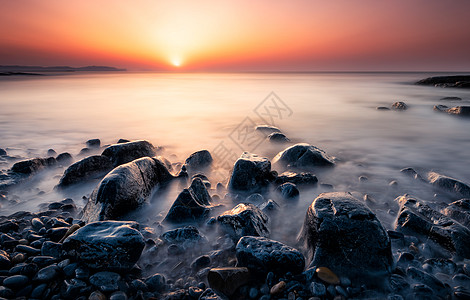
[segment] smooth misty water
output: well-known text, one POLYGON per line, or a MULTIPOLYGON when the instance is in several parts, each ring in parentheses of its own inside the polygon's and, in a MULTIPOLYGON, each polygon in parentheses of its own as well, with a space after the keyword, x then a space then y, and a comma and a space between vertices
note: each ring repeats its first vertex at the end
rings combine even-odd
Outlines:
MULTIPOLYGON (((334 185, 334 191, 354 191, 359 198, 366 193, 371 195, 381 204, 375 210, 386 227, 390 228, 395 217, 393 199, 403 193, 413 194, 431 201, 435 192, 426 185, 413 183, 398 172, 405 167, 414 167, 423 171, 434 170, 470 183, 470 120, 433 112, 433 105, 446 103, 438 99, 447 96, 459 96, 465 100, 451 102, 446 105, 470 104, 470 91, 417 86, 412 83, 431 74, 406 73, 318 74, 179 74, 133 73, 98 74, 94 73, 23 78, 5 78, 0 80, 0 147, 8 150, 9 154, 24 158, 44 156, 50 147, 59 153, 67 151, 76 156, 87 139, 100 138, 103 144, 115 143, 119 138, 134 139, 147 139, 155 145, 164 147, 163 153, 172 163, 181 162, 192 152, 202 149, 214 150, 221 142, 238 156, 243 152, 230 137, 243 144, 234 129, 243 122, 265 123, 256 113, 256 108, 273 90, 293 113, 274 120, 276 124, 294 143, 305 142, 317 146, 338 159, 338 165, 332 170, 316 172, 320 182, 334 185), (375 110, 376 106, 389 106, 396 101, 405 101, 410 107, 404 112, 375 110), (388 185, 393 179, 398 181, 398 187, 393 188, 388 185), (363 174, 370 179, 362 183, 357 179, 363 174)), ((61 200, 65 197, 71 197, 82 206, 81 196, 90 194, 97 182, 82 186, 65 194, 57 194, 53 188, 64 170, 60 169, 41 173, 28 184, 12 192, 17 195, 20 203, 12 206, 4 205, 2 215, 22 209, 36 211, 41 202, 61 200)), ((273 237, 289 242, 300 228, 306 208, 317 195, 326 190, 319 187, 314 189, 301 191, 301 200, 296 206, 283 209, 281 215, 270 223, 273 237)), ((160 220, 183 187, 177 185, 163 195, 155 192, 150 209, 142 210, 134 217, 145 221, 160 220)), ((274 155, 285 147, 265 142, 253 150, 251 146, 243 148, 272 159, 274 155)), ((219 181, 225 182, 230 170, 226 167, 211 174, 213 187, 219 181)), ((12 161, 3 161, 0 168, 5 170, 11 166, 12 161)), ((225 209, 231 209, 234 204, 226 203, 225 209)), ((449 201, 439 196, 435 201, 449 201)))

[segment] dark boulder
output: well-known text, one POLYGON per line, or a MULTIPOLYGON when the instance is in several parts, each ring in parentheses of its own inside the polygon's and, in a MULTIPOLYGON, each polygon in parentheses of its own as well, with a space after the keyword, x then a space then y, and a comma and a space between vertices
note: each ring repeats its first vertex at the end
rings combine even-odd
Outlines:
POLYGON ((377 283, 391 273, 393 261, 390 239, 386 231, 375 215, 368 207, 349 193, 337 192, 339 193, 324 193, 319 195, 308 208, 304 224, 298 240, 305 249, 309 263, 319 267, 327 267, 340 276, 345 276, 357 282, 377 283))
POLYGON ((12 172, 26 175, 30 175, 35 173, 47 167, 53 166, 57 163, 56 162, 55 158, 51 157, 47 158, 35 158, 22 161, 16 163, 12 166, 11 170, 12 172))
POLYGON ((296 249, 276 241, 262 237, 244 236, 238 242, 236 248, 237 266, 246 267, 256 273, 264 273, 273 272, 277 274, 282 275, 288 272, 295 274, 301 273, 305 266, 305 260, 303 255, 296 249))
POLYGON ((111 162, 108 157, 99 155, 90 156, 79 161, 73 164, 66 169, 57 187, 60 188, 64 188, 74 184, 81 183, 88 180, 99 178, 111 171, 113 167, 111 162))
POLYGON ((131 269, 140 257, 145 244, 143 236, 137 229, 139 224, 135 222, 102 221, 91 223, 77 230, 63 242, 63 249, 71 256, 93 269, 121 271, 127 271, 131 269))
POLYGON ((239 194, 244 194, 248 195, 254 193, 265 193, 269 184, 274 178, 271 172, 271 162, 266 158, 257 156, 257 155, 246 152, 245 151, 237 161, 236 161, 229 181, 228 188, 232 193, 239 194))
POLYGON ((238 288, 248 283, 250 279, 250 273, 248 268, 242 267, 225 267, 223 268, 214 268, 209 270, 207 277, 208 282, 211 288, 220 292, 229 297, 233 295, 238 288))
POLYGON ((469 185, 458 180, 435 172, 429 172, 427 176, 428 182, 435 187, 454 194, 458 197, 470 197, 470 187, 469 185))
POLYGON ((299 186, 304 185, 315 185, 319 182, 317 178, 314 174, 302 172, 298 173, 288 171, 278 175, 275 181, 275 183, 281 185, 288 182, 299 186))
POLYGON ((269 231, 267 227, 268 217, 258 208, 252 204, 245 204, 241 203, 232 209, 223 213, 217 217, 217 222, 221 225, 222 229, 230 235, 234 240, 238 241, 243 236, 261 236, 266 237, 269 235, 269 231))
POLYGON ((170 209, 164 221, 174 223, 199 222, 204 220, 208 217, 211 210, 210 201, 211 203, 211 198, 206 189, 204 184, 200 178, 197 177, 193 179, 190 187, 184 190, 180 193, 170 209))
POLYGON ((268 135, 275 132, 280 132, 282 131, 278 128, 274 126, 268 125, 257 125, 255 128, 256 131, 263 133, 263 134, 268 135))
POLYGON ((7 151, 5 149, 1 148, 0 149, 0 156, 6 156, 7 155, 7 151))
POLYGON ((96 149, 100 147, 101 146, 101 142, 100 139, 91 139, 87 141, 86 140, 86 144, 87 148, 94 149, 96 149))
POLYGON ((202 170, 210 166, 213 160, 212 156, 208 150, 201 150, 193 153, 186 159, 185 164, 188 170, 191 172, 202 170))
POLYGON ((150 194, 152 189, 158 184, 163 184, 170 180, 172 176, 161 161, 148 157, 144 157, 120 166, 116 168, 108 174, 94 191, 83 211, 83 215, 82 219, 87 222, 114 219, 126 214, 142 205, 146 200, 150 194))
POLYGON ((57 155, 56 160, 59 165, 63 166, 67 166, 73 163, 73 158, 71 154, 66 152, 57 155))
POLYGON ((174 244, 180 245, 184 248, 189 248, 193 247, 198 244, 206 242, 207 240, 199 231, 196 227, 192 226, 187 226, 178 228, 165 232, 160 237, 167 245, 174 244))
POLYGON ((102 155, 110 158, 112 162, 114 167, 127 163, 139 158, 144 157, 152 157, 156 155, 157 150, 152 144, 147 141, 135 141, 133 142, 123 143, 112 145, 108 147, 103 151, 102 155))
POLYGON ((274 132, 270 134, 269 134, 267 138, 270 142, 277 143, 286 143, 290 142, 290 139, 287 138, 286 135, 280 132, 274 132))
POLYGON ((403 101, 400 101, 393 103, 391 107, 392 109, 397 110, 406 110, 408 109, 408 105, 407 107, 406 103, 402 102, 403 101))
POLYGON ((396 199, 400 206, 399 213, 396 222, 395 230, 403 233, 407 235, 413 235, 418 236, 425 240, 429 240, 433 241, 449 251, 463 257, 470 257, 470 230, 461 224, 433 209, 419 200, 408 195, 404 195, 396 199))
POLYGON ((447 216, 455 220, 470 229, 470 199, 462 199, 451 203, 445 208, 441 210, 442 213, 447 216))
POLYGON ((334 160, 327 155, 324 151, 314 146, 305 143, 301 143, 292 146, 280 152, 274 157, 273 161, 273 165, 277 165, 281 168, 291 168, 309 170, 318 167, 325 167, 334 165, 334 160))
POLYGON ((415 84, 422 85, 430 85, 444 87, 465 87, 465 84, 459 83, 461 82, 469 82, 470 80, 470 75, 455 75, 453 76, 442 76, 430 77, 419 81, 415 84))
POLYGON ((281 199, 289 201, 296 201, 300 198, 300 193, 295 184, 289 182, 281 185, 276 188, 276 191, 278 195, 279 195, 281 199))
POLYGON ((450 299, 450 288, 446 287, 446 285, 442 282, 432 275, 427 273, 412 266, 406 270, 407 276, 413 280, 413 281, 421 283, 432 289, 441 299, 450 299))

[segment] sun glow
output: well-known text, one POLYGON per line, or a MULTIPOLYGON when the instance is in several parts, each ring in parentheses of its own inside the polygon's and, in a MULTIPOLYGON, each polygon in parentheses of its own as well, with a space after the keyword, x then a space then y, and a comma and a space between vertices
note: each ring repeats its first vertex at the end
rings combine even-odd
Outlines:
POLYGON ((171 64, 176 67, 180 67, 182 63, 180 59, 174 58, 176 59, 172 59, 171 64))

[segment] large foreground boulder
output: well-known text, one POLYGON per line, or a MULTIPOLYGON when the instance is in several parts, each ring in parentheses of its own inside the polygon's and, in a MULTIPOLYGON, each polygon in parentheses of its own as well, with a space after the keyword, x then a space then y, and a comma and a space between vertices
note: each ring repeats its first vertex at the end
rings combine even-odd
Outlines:
POLYGON ((210 203, 211 199, 203 182, 198 176, 192 180, 191 186, 188 189, 184 189, 178 196, 173 204, 164 220, 166 222, 176 223, 197 222, 205 220, 208 216, 211 209, 210 203))
POLYGON ((458 197, 470 197, 470 187, 469 185, 458 180, 435 172, 429 172, 427 176, 428 182, 435 187, 454 194, 458 197))
POLYGON ((325 167, 334 165, 334 160, 330 157, 322 150, 314 146, 304 143, 300 143, 287 148, 276 155, 273 160, 273 165, 279 166, 281 169, 290 168, 305 170, 309 170, 313 169, 317 167, 325 167))
POLYGON ((110 158, 112 162, 114 167, 127 163, 139 158, 144 157, 152 157, 156 155, 157 149, 148 141, 142 140, 138 141, 116 144, 112 145, 108 147, 103 151, 102 155, 110 158))
POLYGON ((236 247, 236 254, 238 266, 245 267, 257 273, 264 273, 273 272, 280 275, 290 272, 294 274, 301 273, 305 266, 305 260, 303 255, 296 249, 276 241, 262 237, 244 236, 239 241, 236 247))
POLYGON ((102 177, 110 171, 112 170, 113 166, 111 160, 106 156, 96 155, 94 156, 90 156, 79 161, 73 164, 66 169, 58 184, 57 188, 64 188, 74 184, 81 183, 88 180, 102 177))
POLYGON ((400 206, 400 210, 397 217, 395 230, 405 234, 418 236, 425 240, 431 240, 438 244, 452 253, 465 258, 470 258, 470 230, 461 224, 433 209, 418 199, 408 195, 404 195, 396 199, 400 206))
POLYGON ((139 259, 145 244, 143 236, 137 229, 139 223, 133 222, 101 221, 103 222, 93 222, 77 230, 63 242, 63 249, 71 256, 76 258, 82 263, 93 269, 117 271, 125 271, 131 269, 139 259))
POLYGON ((387 232, 376 217, 365 204, 353 197, 350 193, 340 192, 333 193, 322 193, 312 203, 307 210, 305 221, 299 237, 299 241, 305 250, 309 261, 312 266, 327 267, 340 276, 345 276, 358 282, 379 281, 392 272, 393 259, 391 251, 391 243, 387 232))
POLYGON ((228 186, 230 191, 236 194, 243 194, 248 195, 254 193, 265 193, 269 184, 274 178, 271 172, 271 162, 266 158, 260 157, 254 154, 244 152, 241 156, 235 163, 228 186))
POLYGON ((217 222, 221 225, 222 229, 230 235, 234 240, 238 241, 243 236, 261 236, 266 237, 269 235, 269 231, 267 227, 268 217, 258 208, 252 204, 245 204, 241 203, 232 209, 223 213, 217 217, 217 222))
POLYGON ((158 184, 163 184, 170 180, 172 176, 168 171, 163 163, 156 158, 144 157, 120 166, 109 173, 101 182, 97 188, 93 193, 83 211, 82 220, 88 222, 100 220, 110 220, 115 219, 126 214, 142 205, 146 200, 150 194, 152 189, 158 184))

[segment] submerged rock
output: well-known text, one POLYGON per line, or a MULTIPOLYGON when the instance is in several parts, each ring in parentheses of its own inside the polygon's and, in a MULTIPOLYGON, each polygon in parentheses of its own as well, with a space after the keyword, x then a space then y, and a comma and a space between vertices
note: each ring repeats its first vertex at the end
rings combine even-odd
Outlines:
POLYGON ((188 170, 191 172, 204 169, 208 167, 212 164, 213 159, 209 151, 207 150, 201 150, 193 153, 186 159, 185 164, 188 170))
POLYGON ((112 145, 108 147, 103 151, 102 155, 110 158, 112 162, 114 167, 127 163, 139 158, 146 157, 152 157, 156 155, 157 150, 152 144, 147 141, 140 140, 142 141, 136 141, 112 145))
POLYGON ((163 163, 156 159, 148 157, 144 157, 117 167, 106 176, 92 194, 88 202, 83 211, 82 220, 89 222, 93 221, 114 219, 126 214, 142 205, 146 200, 150 194, 152 189, 158 184, 163 184, 173 178, 166 168, 163 163))
POLYGON ((400 210, 396 222, 395 230, 410 235, 416 235, 433 241, 449 251, 463 257, 470 257, 470 230, 464 226, 448 217, 433 209, 416 198, 412 197, 407 194, 396 199, 400 206, 400 210))
POLYGON ((210 204, 211 198, 206 189, 204 184, 200 178, 197 177, 193 179, 190 187, 184 190, 180 193, 170 209, 164 221, 173 223, 198 222, 205 220, 209 215, 211 208, 210 204))
POLYGON ((126 271, 131 269, 140 257, 145 244, 143 236, 137 229, 139 224, 134 222, 102 221, 91 223, 77 230, 63 242, 63 248, 69 255, 74 257, 86 265, 90 268, 95 269, 117 271, 126 271))
POLYGON ((308 260, 314 265, 320 267, 327 267, 337 274, 348 277, 357 282, 369 282, 379 281, 391 272, 393 261, 391 250, 391 243, 386 231, 374 214, 360 201, 356 199, 349 193, 323 193, 316 198, 308 209, 303 227, 299 237, 299 241, 306 251, 308 260))
POLYGON ((65 152, 58 155, 57 155, 56 159, 57 163, 61 165, 62 166, 67 166, 73 163, 73 158, 71 154, 66 152, 65 152))
POLYGON ((216 268, 210 269, 207 278, 209 284, 211 288, 222 293, 227 296, 232 296, 237 289, 242 286, 248 283, 250 279, 250 273, 248 268, 242 267, 226 267, 222 268, 216 268))
POLYGON ((99 178, 103 176, 113 169, 112 163, 108 157, 99 155, 94 156, 90 156, 79 161, 73 164, 66 169, 58 184, 57 188, 64 188, 74 184, 81 183, 88 180, 93 179, 99 178))
POLYGON ((292 168, 308 170, 316 167, 320 167, 333 166, 335 161, 327 155, 324 151, 314 146, 305 143, 301 143, 292 146, 280 152, 274 157, 273 161, 273 165, 278 165, 282 168, 292 168))
POLYGON ((295 184, 289 182, 281 185, 276 188, 276 191, 281 198, 285 200, 292 201, 296 201, 299 199, 300 195, 299 191, 296 186, 295 184))
POLYGON ((442 87, 470 87, 470 85, 468 85, 464 84, 470 82, 470 75, 456 75, 454 76, 442 76, 430 77, 419 81, 415 84, 422 85, 430 85, 442 87))
POLYGON ((235 163, 228 186, 228 189, 235 194, 239 193, 241 194, 264 193, 267 189, 270 181, 274 180, 271 170, 271 164, 267 158, 260 157, 254 154, 244 152, 241 156, 235 163))
POLYGON ((444 105, 435 105, 433 108, 434 111, 443 112, 448 112, 446 111, 450 108, 448 106, 444 105))
POLYGON ((301 273, 305 266, 305 260, 303 255, 296 249, 276 241, 262 237, 244 236, 238 242, 236 248, 237 266, 246 267, 256 273, 264 273, 273 272, 280 275, 284 275, 288 272, 295 274, 301 273))
POLYGON ((286 137, 286 135, 280 132, 274 132, 270 134, 269 134, 267 138, 270 142, 279 143, 286 143, 291 141, 286 137))
POLYGON ((268 125, 257 125, 255 128, 255 130, 260 132, 266 135, 268 135, 275 132, 280 132, 282 131, 278 128, 274 126, 268 125))
POLYGON ((47 167, 53 166, 57 163, 56 162, 55 158, 51 157, 47 158, 35 158, 22 161, 16 163, 12 166, 11 170, 12 172, 26 175, 30 175, 36 173, 41 170, 46 168, 47 167))
POLYGON ((100 139, 91 139, 87 141, 86 140, 86 144, 87 148, 94 149, 96 149, 100 147, 101 146, 101 142, 100 139))
POLYGON ((407 104, 401 101, 399 101, 394 103, 393 103, 391 107, 393 108, 391 109, 400 110, 407 110, 408 108, 407 104))
POLYGON ((266 237, 270 234, 267 225, 268 217, 258 208, 252 204, 245 204, 241 203, 232 209, 223 213, 217 217, 217 221, 221 226, 233 239, 238 241, 243 236, 261 236, 266 237))
POLYGON ((281 185, 285 183, 292 183, 296 185, 315 185, 319 182, 317 178, 314 174, 302 172, 298 173, 288 171, 282 173, 276 178, 275 183, 281 185))
POLYGON ((202 242, 206 242, 207 240, 199 231, 196 227, 192 226, 184 226, 186 227, 177 228, 164 233, 159 237, 167 244, 176 244, 181 245, 185 248, 195 247, 194 245, 202 242))
POLYGON ((6 156, 7 155, 7 151, 5 149, 1 148, 0 149, 0 156, 6 156))
POLYGON ((463 98, 452 96, 447 96, 449 97, 444 97, 439 100, 452 101, 461 101, 462 99, 463 98))
POLYGON ((458 180, 435 172, 429 172, 427 176, 428 182, 433 186, 454 194, 459 197, 470 197, 470 187, 469 185, 458 180))
POLYGON ((446 110, 446 112, 453 115, 464 116, 470 116, 470 106, 456 106, 458 107, 453 107, 446 110))

